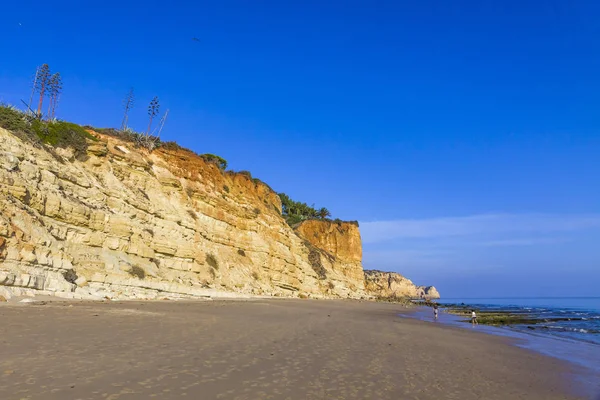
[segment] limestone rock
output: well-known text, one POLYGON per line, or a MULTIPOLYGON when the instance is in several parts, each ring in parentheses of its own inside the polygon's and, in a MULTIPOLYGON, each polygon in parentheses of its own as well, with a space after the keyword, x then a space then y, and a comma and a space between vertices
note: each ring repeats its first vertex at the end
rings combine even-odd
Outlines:
POLYGON ((86 278, 82 276, 83 277, 80 277, 75 280, 75 284, 79 287, 81 287, 86 286, 88 282, 86 278))
POLYGON ((374 270, 365 270, 365 285, 367 292, 373 296, 387 298, 399 297, 435 299, 439 299, 440 295, 434 286, 417 286, 410 280, 398 273, 392 272, 386 272, 374 270))
MULTIPOLYGON (((362 248, 358 224, 307 220, 292 230, 281 216, 282 205, 279 196, 266 185, 243 174, 221 171, 217 166, 184 149, 159 148, 151 153, 115 138, 90 131, 99 140, 89 141, 87 157, 74 157, 74 149, 56 149, 52 152, 22 141, 10 132, 0 128, 0 284, 16 296, 24 294, 53 294, 64 298, 115 299, 160 299, 273 296, 324 298, 368 298, 362 264, 362 248)), ((407 288, 425 296, 436 296, 435 288, 416 289, 411 283, 407 288)), ((387 291, 397 292, 399 283, 394 283, 387 291)), ((370 288, 378 285, 366 279, 370 288)))
POLYGON ((6 300, 10 300, 12 297, 12 292, 7 288, 0 286, 0 296, 6 299, 6 300))
POLYGON ((431 299, 438 299, 441 297, 439 293, 435 287, 433 286, 418 286, 418 289, 422 295, 421 297, 431 299))
POLYGON ((24 142, 8 131, 0 128, 0 283, 15 292, 50 293, 67 298, 165 298, 273 295, 297 297, 301 294, 314 298, 365 297, 361 260, 360 236, 357 227, 313 221, 295 231, 287 225, 281 215, 281 200, 269 187, 244 175, 220 171, 216 166, 185 150, 158 149, 151 153, 113 137, 100 135, 90 130, 100 140, 89 143, 88 157, 75 157, 68 149, 61 152, 62 159, 44 149, 24 142), (318 241, 310 236, 318 233, 318 241))

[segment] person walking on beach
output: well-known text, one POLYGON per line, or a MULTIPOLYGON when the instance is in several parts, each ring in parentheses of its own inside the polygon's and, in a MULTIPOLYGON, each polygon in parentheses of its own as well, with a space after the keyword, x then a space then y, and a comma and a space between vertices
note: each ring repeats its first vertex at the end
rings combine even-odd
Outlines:
POLYGON ((477 316, 475 310, 472 310, 471 321, 473 326, 476 325, 478 325, 477 316))
POLYGON ((434 320, 437 320, 438 318, 438 306, 436 302, 433 307, 434 315, 434 320))

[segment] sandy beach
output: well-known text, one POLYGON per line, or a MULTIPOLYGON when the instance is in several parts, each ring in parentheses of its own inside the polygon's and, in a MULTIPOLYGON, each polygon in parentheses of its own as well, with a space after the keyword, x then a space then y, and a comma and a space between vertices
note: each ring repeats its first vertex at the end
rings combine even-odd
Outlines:
POLYGON ((396 317, 402 306, 392 304, 350 301, 257 300, 249 301, 171 302, 50 302, 44 305, 3 303, 0 307, 0 338, 2 346, 0 361, 0 399, 171 399, 456 399, 464 400, 477 399, 578 399, 572 383, 575 372, 569 364, 515 347, 507 339, 438 324, 396 317))

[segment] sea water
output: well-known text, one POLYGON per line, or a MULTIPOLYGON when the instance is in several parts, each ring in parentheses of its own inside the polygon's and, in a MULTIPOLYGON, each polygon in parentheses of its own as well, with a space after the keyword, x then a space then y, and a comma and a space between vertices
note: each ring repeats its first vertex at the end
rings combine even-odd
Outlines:
MULTIPOLYGON (((530 333, 591 343, 600 345, 600 297, 575 297, 567 298, 547 297, 545 298, 471 298, 443 299, 439 304, 459 304, 463 303, 483 312, 506 311, 518 314, 524 314, 530 317, 543 321, 536 324, 510 325, 509 329, 530 333), (551 321, 555 318, 560 318, 560 321, 551 321)), ((597 364, 600 368, 600 358, 597 364)))

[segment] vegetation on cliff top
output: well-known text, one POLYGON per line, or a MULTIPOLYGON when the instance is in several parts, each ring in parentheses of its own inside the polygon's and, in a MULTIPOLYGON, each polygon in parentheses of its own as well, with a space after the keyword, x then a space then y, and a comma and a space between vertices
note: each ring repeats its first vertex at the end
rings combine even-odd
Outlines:
POLYGON ((340 224, 343 222, 349 223, 358 226, 358 221, 343 221, 339 219, 332 220, 329 218, 331 215, 330 211, 324 207, 318 209, 314 207, 314 204, 310 206, 308 204, 292 200, 286 193, 278 193, 282 203, 282 214, 290 226, 292 226, 307 220, 319 220, 337 223, 340 224))
POLYGON ((22 139, 33 141, 35 143, 44 143, 56 147, 64 148, 71 147, 81 154, 84 154, 87 148, 87 140, 97 140, 94 136, 90 134, 82 127, 73 123, 57 120, 53 120, 43 121, 27 113, 22 112, 15 107, 4 105, 0 105, 0 127, 11 131, 22 139))
MULTIPOLYGON (((75 150, 77 155, 86 155, 88 140, 97 141, 96 137, 87 131, 90 130, 117 138, 152 151, 157 148, 169 151, 185 151, 193 154, 201 158, 208 163, 216 165, 219 170, 226 171, 228 164, 224 158, 213 154, 198 154, 188 149, 182 147, 175 142, 164 142, 160 140, 160 134, 164 125, 169 110, 164 114, 156 128, 152 130, 152 122, 159 114, 160 103, 156 95, 152 100, 148 108, 148 125, 145 132, 137 132, 129 127, 129 112, 134 107, 135 99, 133 87, 129 90, 124 99, 123 104, 124 113, 120 129, 83 126, 73 123, 55 119, 57 105, 62 89, 62 80, 59 73, 52 75, 48 64, 44 64, 37 69, 33 82, 31 97, 28 104, 23 101, 27 109, 24 113, 14 106, 0 104, 0 126, 12 132, 22 139, 27 139, 36 143, 44 143, 51 146, 64 148, 71 147, 75 150), (50 103, 45 121, 42 110, 44 97, 49 97, 50 103), (39 103, 36 111, 32 110, 31 105, 35 94, 39 94, 39 103)), ((321 220, 338 223, 343 222, 338 219, 332 221, 330 211, 324 207, 318 209, 305 203, 294 201, 284 193, 278 193, 282 203, 282 216, 291 227, 305 220, 321 220)), ((258 178, 253 178, 249 171, 227 171, 227 173, 245 175, 257 185, 262 184, 275 193, 273 189, 258 178)), ((357 225, 357 221, 349 221, 357 225)))
POLYGON ((314 205, 310 206, 305 203, 294 201, 289 196, 284 193, 278 193, 282 203, 282 214, 290 226, 309 219, 317 219, 324 220, 332 215, 327 208, 314 209, 314 205))
MULTIPOLYGON (((130 129, 120 130, 112 128, 97 128, 54 119, 45 121, 30 113, 24 112, 11 105, 0 104, 0 127, 9 130, 22 139, 29 140, 35 143, 44 143, 54 147, 66 148, 71 146, 80 155, 85 154, 88 144, 88 140, 97 141, 96 137, 90 134, 86 129, 92 130, 99 133, 115 137, 121 140, 132 143, 138 146, 142 146, 141 141, 145 138, 153 143, 153 148, 159 148, 169 151, 184 151, 189 152, 201 158, 208 163, 216 165, 221 171, 225 171, 228 165, 227 160, 217 155, 211 154, 198 154, 188 149, 182 147, 175 142, 163 142, 157 137, 135 132, 130 129)), ((330 220, 331 212, 324 207, 318 209, 305 203, 292 200, 286 193, 278 193, 282 203, 282 216, 291 227, 305 220, 320 220, 338 223, 342 223, 340 219, 330 220)), ((227 173, 245 175, 256 184, 263 184, 275 193, 271 187, 259 179, 253 177, 249 171, 227 171, 227 173)), ((358 225, 357 221, 347 221, 351 223, 358 225)))
MULTIPOLYGON (((150 135, 148 139, 154 142, 154 148, 158 148, 169 151, 184 151, 195 155, 201 158, 205 161, 216 165, 220 170, 225 171, 228 165, 227 160, 217 155, 207 153, 205 154, 199 154, 189 149, 183 147, 173 141, 162 142, 158 137, 150 135)), ((130 129, 121 130, 113 128, 101 128, 86 126, 89 129, 102 134, 118 138, 118 139, 138 145, 140 145, 140 137, 146 134, 134 132, 134 131, 130 129)))

